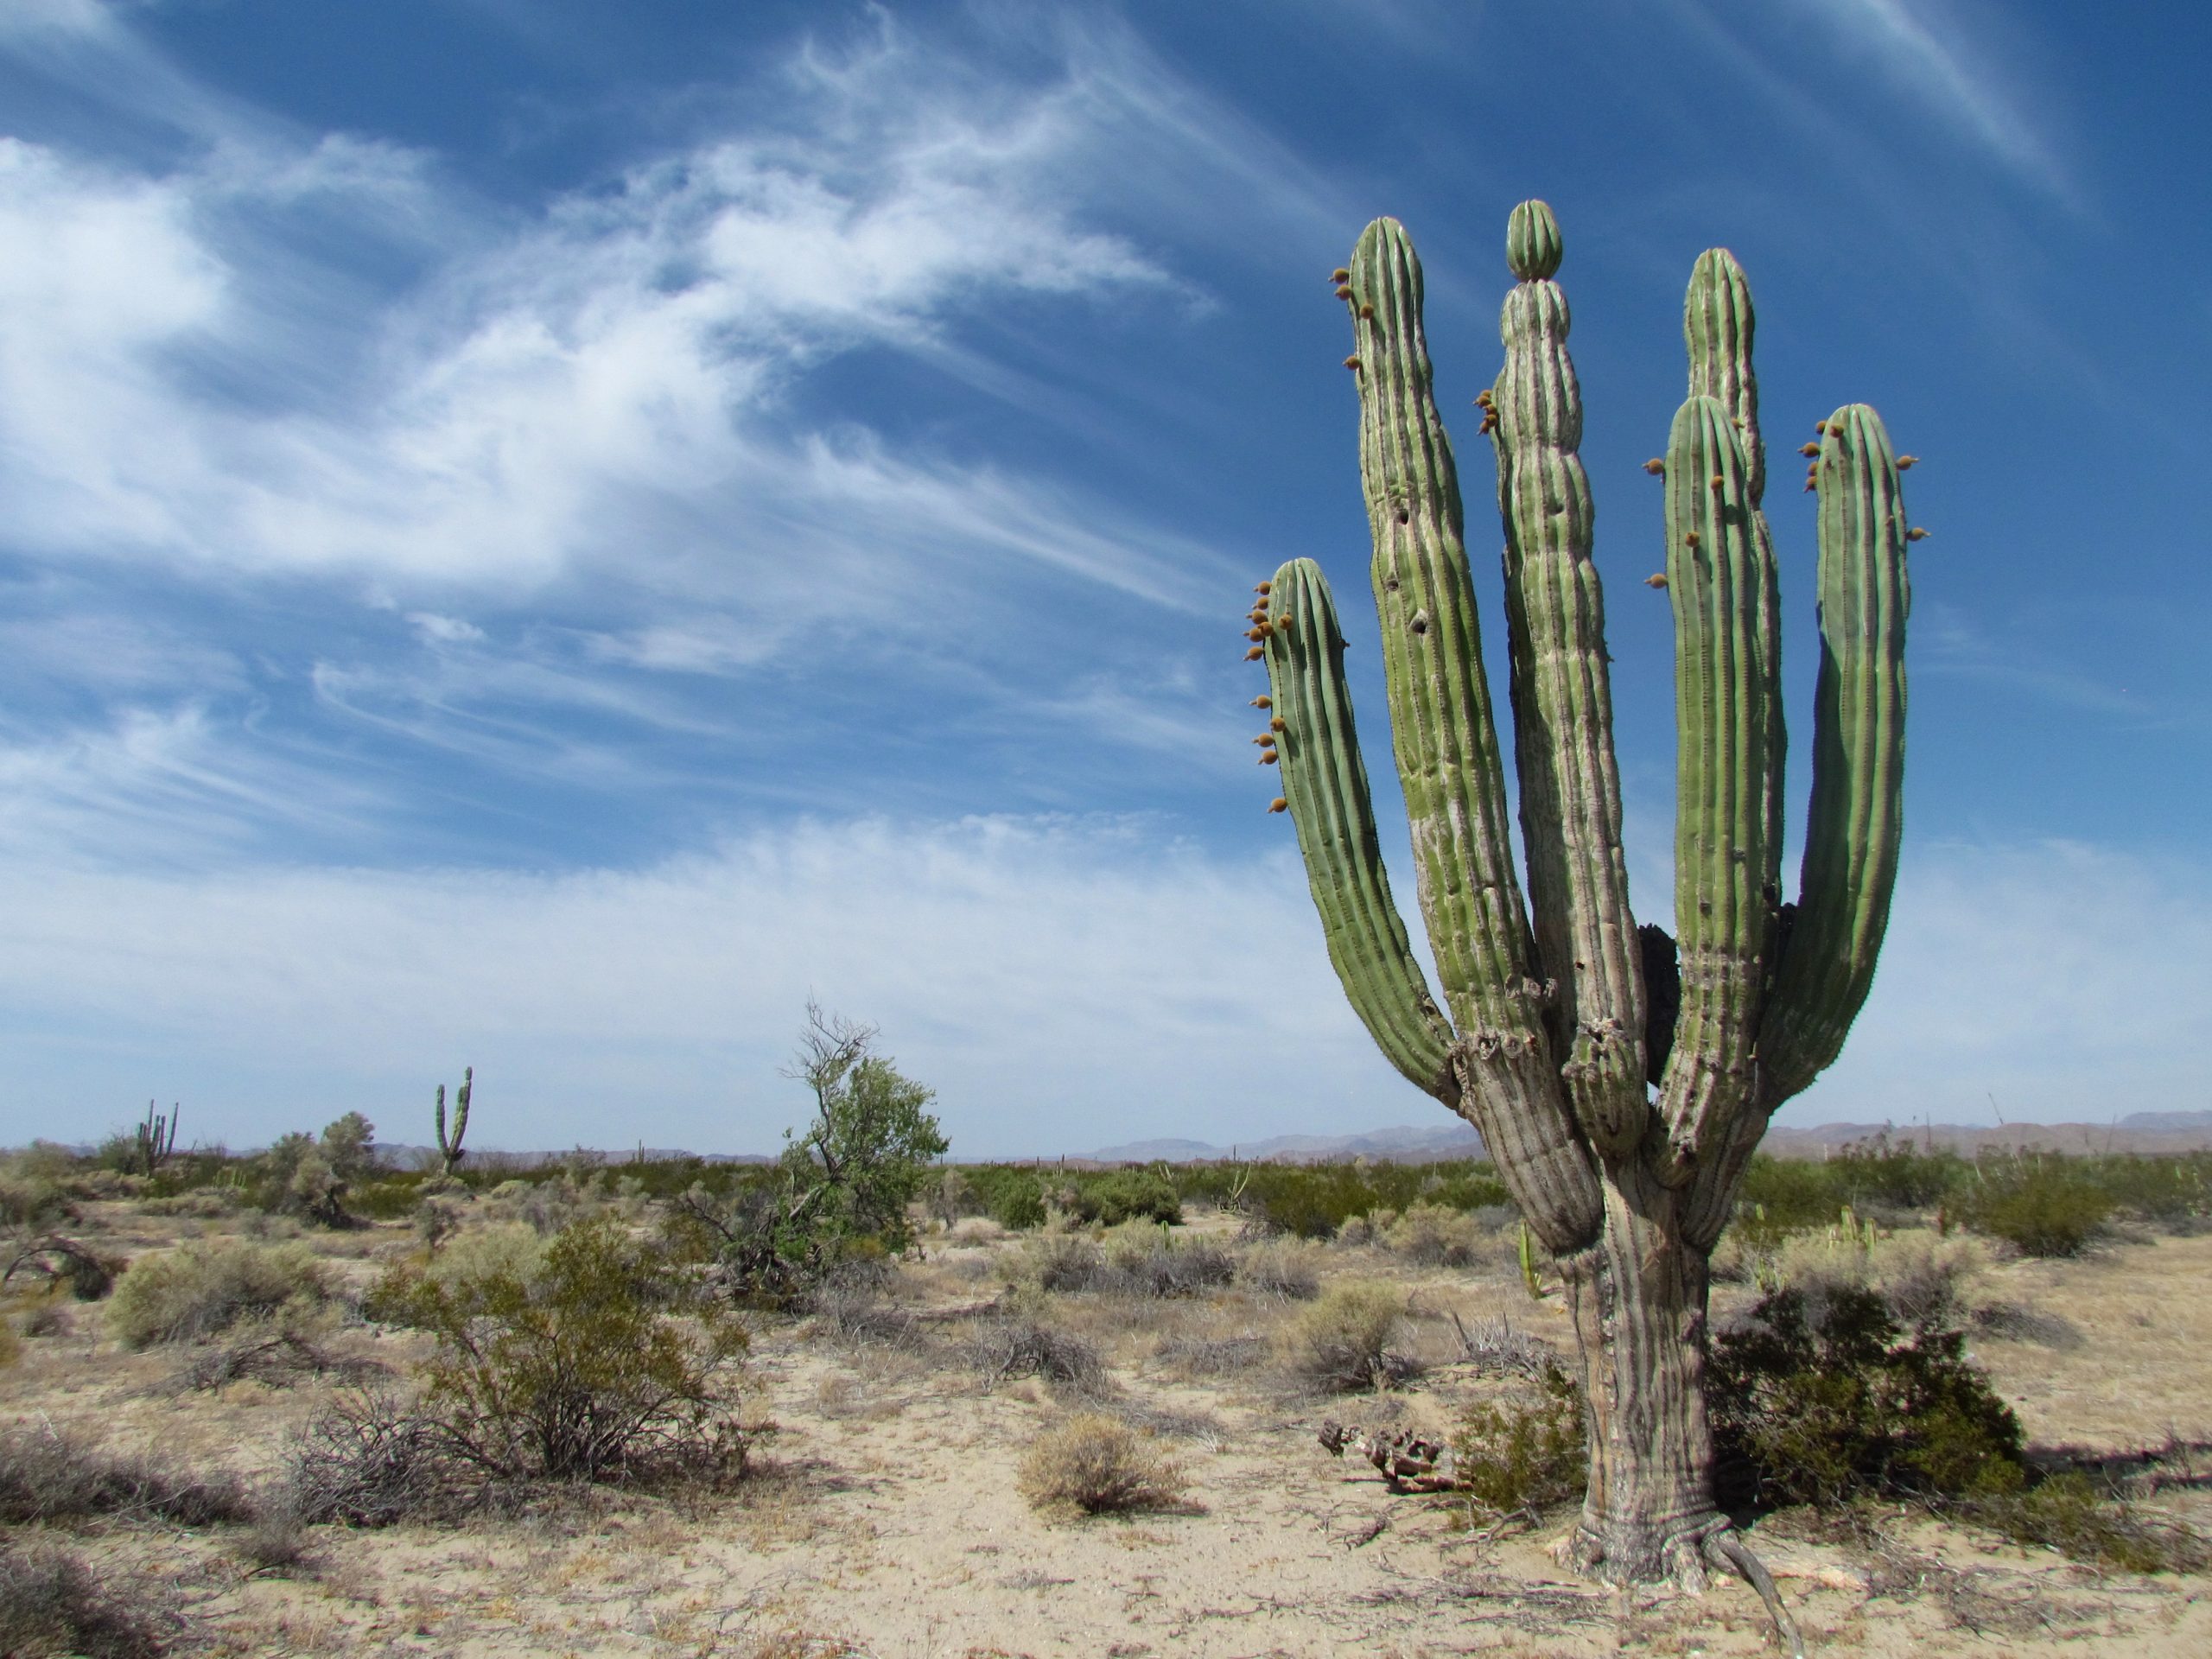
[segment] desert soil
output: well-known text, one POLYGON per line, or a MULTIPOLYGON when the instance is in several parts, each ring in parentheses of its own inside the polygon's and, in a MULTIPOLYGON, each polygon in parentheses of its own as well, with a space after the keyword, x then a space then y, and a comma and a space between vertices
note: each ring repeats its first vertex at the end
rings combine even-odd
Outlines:
MULTIPOLYGON (((1395 1278, 1414 1294, 1414 1344, 1431 1369, 1389 1394, 1321 1399, 1297 1393, 1268 1346, 1295 1306, 1234 1289, 1172 1302, 1056 1295, 1047 1318, 1099 1345, 1111 1381, 1098 1400, 1070 1400, 1031 1379, 987 1388, 964 1357, 961 1318, 923 1319, 900 1335, 845 1341, 803 1322, 763 1323, 749 1361, 754 1474, 734 1497, 579 1498, 507 1520, 368 1531, 316 1529, 306 1564, 283 1577, 251 1570, 227 1535, 116 1522, 69 1538, 109 1584, 181 1619, 178 1650, 215 1654, 1076 1656, 1754 1654, 1775 1650, 1758 1599, 1732 1581, 1700 1597, 1609 1594, 1561 1572, 1546 1552, 1560 1524, 1490 1536, 1440 1498, 1393 1494, 1365 1463, 1331 1458, 1314 1436, 1324 1417, 1448 1431, 1459 1404, 1495 1384, 1463 1363, 1449 1315, 1511 1322, 1562 1345, 1569 1339, 1555 1295, 1531 1302, 1503 1240, 1475 1268, 1419 1269, 1375 1249, 1328 1248, 1324 1274, 1395 1278), (1073 1408, 1105 1409, 1156 1435, 1189 1478, 1184 1507, 1118 1519, 1035 1514, 1016 1491, 1016 1464, 1037 1435, 1073 1408), (1234 1369, 1198 1376, 1178 1357, 1198 1351, 1234 1369)), ((2212 1653, 2212 1578, 2101 1572, 1899 1510, 1843 1529, 1802 1511, 1769 1516, 1752 1531, 1814 1652, 1891 1656, 2212 1653)), ((2212 1438, 2212 1237, 2125 1241, 2082 1262, 1992 1263, 1977 1292, 2044 1315, 2034 1341, 1978 1339, 1975 1351, 2038 1444, 2116 1452, 2212 1438)), ((0 1420, 74 1429, 194 1467, 265 1477, 333 1384, 233 1382, 213 1395, 177 1388, 178 1351, 120 1351, 88 1305, 0 1375, 0 1420)), ((899 1304, 920 1315, 971 1308, 997 1294, 1018 1243, 970 1221, 899 1268, 899 1304)), ((232 1224, 153 1219, 102 1205, 87 1228, 105 1246, 136 1255, 232 1224)), ((359 1285, 414 1243, 403 1226, 309 1237, 359 1285)), ((355 1328, 336 1338, 343 1351, 405 1368, 416 1338, 355 1328)), ((2206 1527, 2212 1503, 2184 1479, 2146 1501, 2206 1527)))

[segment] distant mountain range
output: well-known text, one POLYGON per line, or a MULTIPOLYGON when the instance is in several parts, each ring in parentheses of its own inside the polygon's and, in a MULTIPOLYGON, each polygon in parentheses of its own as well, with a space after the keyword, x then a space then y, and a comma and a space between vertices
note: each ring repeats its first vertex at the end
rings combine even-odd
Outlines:
MULTIPOLYGON (((2005 1147, 2068 1152, 2166 1153, 2212 1148, 2212 1111, 2134 1112, 2105 1122, 1905 1125, 1839 1122, 1808 1128, 1779 1127, 1770 1129, 1763 1147, 1775 1156, 1818 1158, 1886 1132, 1893 1141, 1968 1153, 2005 1147)), ((1100 1149, 1082 1161, 1100 1163, 1194 1162, 1234 1159, 1293 1162, 1334 1161, 1363 1157, 1378 1160, 1412 1161, 1483 1156, 1483 1142, 1471 1126, 1454 1122, 1433 1126, 1402 1126, 1344 1136, 1288 1135, 1224 1147, 1183 1138, 1142 1141, 1100 1149)))

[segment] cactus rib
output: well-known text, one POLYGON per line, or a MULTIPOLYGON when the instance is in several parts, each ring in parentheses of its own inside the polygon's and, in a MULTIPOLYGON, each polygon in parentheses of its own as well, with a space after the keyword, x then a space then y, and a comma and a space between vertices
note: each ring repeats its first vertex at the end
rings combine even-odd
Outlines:
MULTIPOLYGON (((1578 450, 1583 419, 1579 388, 1566 344, 1571 323, 1565 293, 1549 279, 1525 277, 1506 297, 1500 324, 1507 356, 1495 388, 1496 440, 1521 820, 1538 959, 1554 988, 1551 1018, 1556 1051, 1578 1122, 1602 1153, 1624 1153, 1641 1140, 1646 1124, 1644 1001, 1638 939, 1629 907, 1600 582, 1592 556, 1593 506, 1578 450)), ((1561 246, 1556 223, 1541 202, 1516 208, 1508 247, 1520 226, 1544 257, 1514 260, 1516 271, 1556 270, 1561 246)))
POLYGON ((1331 960, 1357 1013, 1389 1061, 1415 1085, 1456 1107, 1461 1091, 1450 1062, 1454 1033, 1431 995, 1395 906, 1382 858, 1368 782, 1342 667, 1342 634, 1325 580, 1311 559, 1286 563, 1273 578, 1272 594, 1292 626, 1271 631, 1267 658, 1273 706, 1280 720, 1283 785, 1331 960))

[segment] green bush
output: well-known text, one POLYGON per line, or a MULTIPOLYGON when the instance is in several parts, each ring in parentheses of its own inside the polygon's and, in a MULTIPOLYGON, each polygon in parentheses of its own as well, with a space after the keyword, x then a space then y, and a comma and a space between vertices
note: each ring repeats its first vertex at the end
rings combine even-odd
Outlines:
POLYGON ((430 1331, 438 1346, 426 1366, 426 1408, 453 1453, 491 1473, 509 1478, 607 1479, 667 1469, 726 1476, 742 1471, 744 1450, 728 1389, 747 1344, 744 1329, 719 1306, 701 1297, 665 1253, 604 1214, 573 1224, 551 1240, 534 1272, 493 1260, 472 1273, 441 1262, 438 1275, 404 1268, 389 1272, 368 1301, 371 1316, 430 1331))
POLYGON ((121 1276, 109 1307, 110 1328, 125 1347, 140 1350, 156 1344, 200 1340, 224 1331, 242 1319, 274 1314, 291 1304, 324 1302, 331 1292, 327 1271, 302 1244, 266 1246, 239 1241, 189 1242, 175 1249, 140 1260, 121 1276))
POLYGON ((1836 1503, 1865 1495, 1948 1499, 2015 1490, 2025 1483, 2018 1420, 1963 1355, 1963 1334, 1940 1322, 1903 1327, 1881 1294, 1863 1286, 1830 1285, 1816 1298, 1793 1286, 1773 1292, 1713 1343, 1708 1370, 1708 1399, 1726 1502, 1836 1503))
POLYGON ((1183 1221, 1180 1202, 1173 1185, 1164 1171, 1156 1168, 1120 1169, 1099 1175, 1082 1177, 1076 1183, 1072 1212, 1084 1223, 1112 1227, 1136 1219, 1173 1225, 1183 1221))
POLYGON ((1955 1214, 1970 1230, 2005 1241, 2031 1257, 2075 1256, 2105 1231, 2117 1204, 2093 1168, 2074 1160, 2042 1154, 2018 1154, 1985 1160, 1960 1195, 1955 1214))
POLYGON ((1586 1478, 1586 1414, 1580 1387, 1558 1364, 1548 1364, 1503 1398, 1477 1402, 1465 1410, 1452 1443, 1456 1488, 1469 1508, 1471 1520, 1478 1524, 1516 1516, 1534 1520, 1550 1508, 1581 1498, 1586 1478))
POLYGON ((1481 1224, 1465 1212, 1440 1205, 1421 1201, 1407 1210, 1388 1226, 1382 1240, 1390 1250, 1420 1265, 1456 1267, 1470 1266, 1476 1259, 1484 1236, 1481 1224))

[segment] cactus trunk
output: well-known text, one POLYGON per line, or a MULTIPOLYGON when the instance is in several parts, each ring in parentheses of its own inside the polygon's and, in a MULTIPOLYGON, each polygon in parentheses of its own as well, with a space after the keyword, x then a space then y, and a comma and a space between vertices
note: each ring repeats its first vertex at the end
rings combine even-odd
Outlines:
POLYGON ((1751 350, 1755 319, 1741 267, 1719 249, 1699 259, 1684 306, 1690 383, 1665 455, 1667 577, 1677 635, 1676 938, 1635 921, 1629 903, 1604 621, 1565 294, 1553 280, 1564 249, 1549 208, 1525 202, 1508 226, 1509 262, 1519 281, 1502 314, 1506 359, 1483 423, 1496 435, 1508 652, 1528 899, 1511 857, 1502 751, 1484 673, 1452 451, 1432 394, 1419 259, 1395 220, 1371 224, 1335 283, 1354 316, 1362 461, 1395 763, 1408 814, 1419 903, 1441 982, 1433 998, 1391 900, 1344 677, 1339 621, 1319 567, 1294 559, 1262 587, 1250 633, 1269 672, 1273 709, 1262 762, 1278 762, 1329 953, 1357 1012, 1401 1074, 1473 1120, 1525 1220, 1523 1272, 1534 1281, 1533 1238, 1557 1261, 1581 1343, 1590 1429, 1590 1485, 1573 1554, 1605 1579, 1701 1583, 1709 1566, 1757 1573, 1714 1505, 1703 1384, 1707 1260, 1770 1112, 1832 1061, 1871 983, 1897 863, 1903 734, 1905 524, 1890 442, 1872 410, 1849 405, 1824 422, 1813 478, 1820 492, 1821 665, 1810 820, 1797 906, 1781 904, 1783 753, 1777 587, 1751 350))

